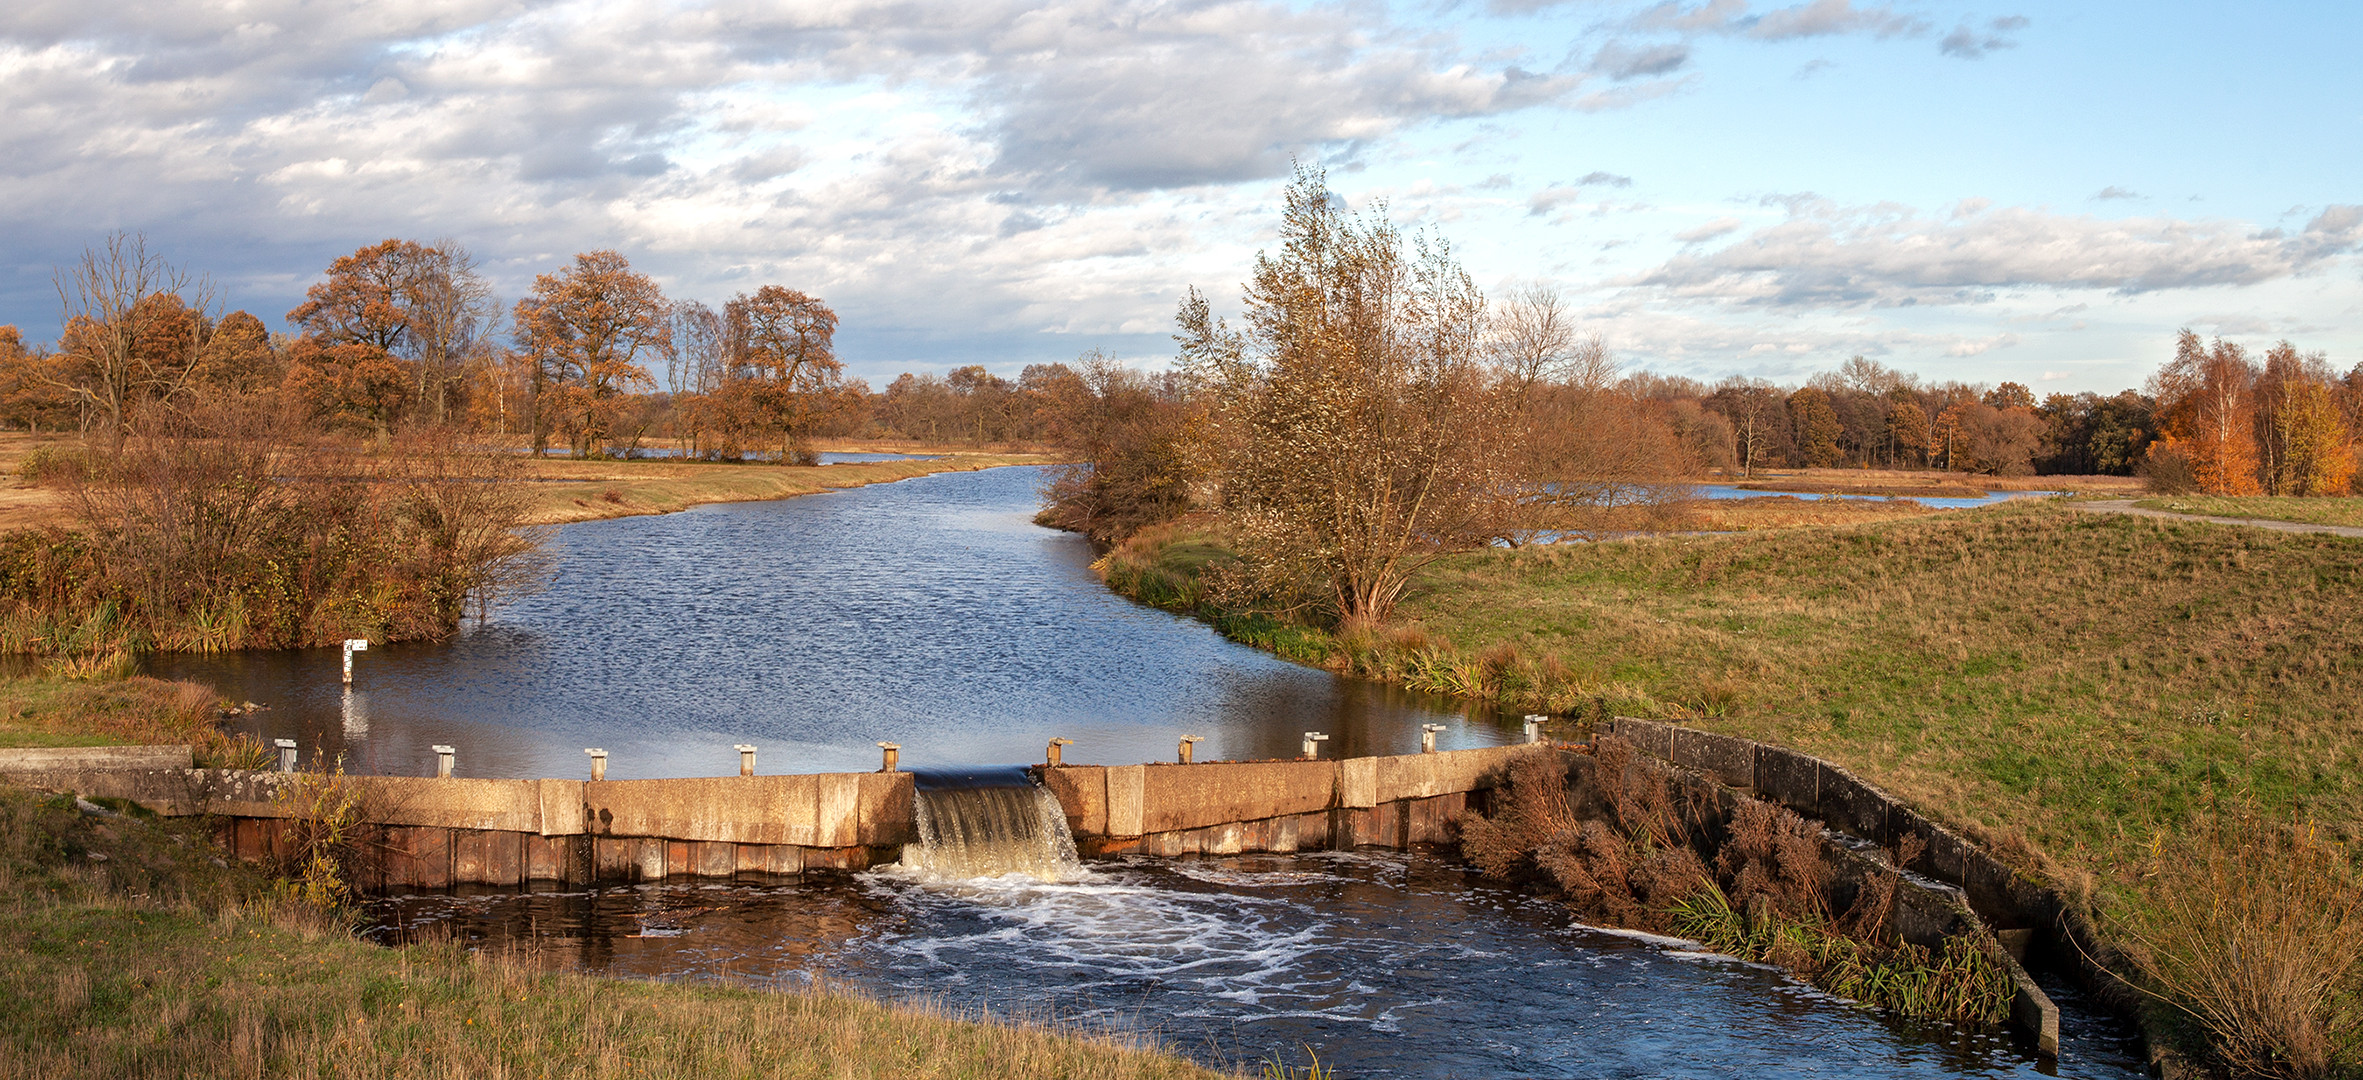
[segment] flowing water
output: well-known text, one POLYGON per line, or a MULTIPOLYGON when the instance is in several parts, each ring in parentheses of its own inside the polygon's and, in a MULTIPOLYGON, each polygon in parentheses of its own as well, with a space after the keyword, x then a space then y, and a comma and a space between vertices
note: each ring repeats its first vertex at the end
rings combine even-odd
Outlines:
MULTIPOLYGON (((1146 1034, 1206 1062, 1251 1068, 1269 1056, 1300 1064, 1313 1052, 1348 1077, 2006 1077, 2050 1071, 2006 1036, 1915 1026, 1834 1000, 1775 971, 1660 940, 1581 927, 1557 903, 1486 882, 1436 856, 1359 853, 1078 863, 1056 803, 1007 762, 1038 761, 1050 736, 1075 738, 1068 761, 1128 763, 1164 757, 1181 734, 1201 734, 1200 758, 1292 757, 1304 730, 1328 731, 1341 755, 1413 751, 1421 723, 1446 723, 1445 749, 1513 740, 1517 722, 1293 665, 1223 640, 1202 625, 1123 602, 1097 584, 1081 541, 1031 525, 1038 469, 942 474, 827 495, 566 526, 558 582, 449 644, 378 647, 356 658, 356 688, 340 689, 336 650, 156 659, 155 673, 200 678, 269 708, 243 719, 248 730, 343 756, 360 772, 424 773, 431 743, 457 744, 463 776, 579 776, 585 745, 609 748, 615 777, 733 774, 736 742, 758 743, 764 773, 875 768, 875 739, 896 741, 915 772, 919 840, 894 867, 785 885, 661 885, 551 893, 397 896, 374 903, 371 933, 391 941, 448 935, 483 946, 531 949, 548 963, 621 976, 726 979, 789 987, 818 980, 897 998, 1146 1034)), ((2059 1074, 2111 1078, 2140 1075, 2122 1031, 2071 1006, 2059 1074)))

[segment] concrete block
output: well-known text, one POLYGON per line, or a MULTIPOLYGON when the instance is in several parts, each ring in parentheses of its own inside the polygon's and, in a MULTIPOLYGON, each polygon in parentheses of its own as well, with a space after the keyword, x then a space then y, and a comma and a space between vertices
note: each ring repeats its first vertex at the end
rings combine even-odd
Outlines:
POLYGON ((1662 759, 1672 760, 1672 726, 1659 722, 1620 717, 1610 721, 1610 733, 1631 742, 1638 750, 1662 759))
POLYGON ((914 817, 914 781, 909 773, 858 773, 858 842, 875 847, 891 846, 898 847, 916 841, 914 817))
POLYGON ((1270 819, 1270 836, 1268 850, 1277 853, 1293 853, 1299 851, 1301 842, 1300 827, 1300 819, 1293 816, 1270 819))
POLYGON ((1730 786, 1741 788, 1755 788, 1756 745, 1753 741, 1684 728, 1674 728, 1670 738, 1670 761, 1705 773, 1730 786))
POLYGON ((1892 803, 1885 795, 1845 770, 1825 762, 1820 768, 1818 812, 1809 816, 1818 817, 1827 825, 1884 846, 1892 846, 1888 815, 1892 803))
POLYGON ((697 841, 691 845, 692 849, 685 864, 694 875, 710 878, 727 878, 735 875, 737 868, 737 845, 733 843, 712 841, 697 841))
POLYGON ((1779 747, 1759 744, 1756 749, 1754 770, 1755 788, 1760 796, 1799 813, 1811 816, 1818 815, 1820 808, 1820 789, 1819 784, 1821 763, 1818 759, 1779 747))
POLYGON ((582 835, 588 831, 585 816, 582 812, 584 781, 544 779, 535 781, 539 827, 535 831, 544 836, 582 835))
POLYGON ((1108 835, 1106 768, 1099 766, 1065 766, 1056 769, 1042 768, 1036 772, 1044 787, 1058 799, 1067 817, 1070 830, 1078 837, 1108 835))
POLYGON ((672 842, 657 838, 634 838, 624 841, 633 846, 632 862, 632 881, 662 881, 668 874, 667 854, 672 842))
POLYGON ((1249 827, 1242 823, 1231 823, 1204 830, 1207 835, 1202 841, 1201 851, 1208 854, 1225 855, 1236 855, 1250 849, 1249 827))
POLYGON ((817 777, 817 804, 816 839, 812 846, 823 847, 849 847, 863 843, 860 828, 860 774, 823 774, 817 777))
POLYGON ((1377 758, 1361 757, 1337 761, 1336 777, 1337 791, 1336 805, 1354 808, 1366 808, 1378 805, 1377 758))
POLYGON ((1125 805, 1122 790, 1129 776, 1138 776, 1143 789, 1139 830, 1143 833, 1175 831, 1328 809, 1338 796, 1338 761, 1288 761, 1284 762, 1227 762, 1180 765, 1135 766, 1108 771, 1110 835, 1125 835, 1119 810, 1125 805))
MULTIPOLYGON (((1151 831, 1171 831, 1199 824, 1188 820, 1174 821, 1173 816, 1161 813, 1153 819, 1146 809, 1148 798, 1146 789, 1149 767, 1144 765, 1110 767, 1106 770, 1108 835, 1119 837, 1144 835, 1151 831)), ((1197 774, 1204 770, 1220 770, 1220 765, 1186 766, 1155 769, 1158 774, 1175 773, 1197 774)), ((1171 797, 1160 791, 1159 807, 1162 811, 1171 797)))
POLYGON ((541 781, 525 780, 375 776, 355 779, 363 785, 366 811, 375 819, 390 824, 541 833, 543 826, 541 781))
POLYGON ((679 877, 694 876, 698 871, 698 865, 693 858, 693 848, 697 841, 666 841, 664 848, 665 864, 661 875, 669 877, 679 877))

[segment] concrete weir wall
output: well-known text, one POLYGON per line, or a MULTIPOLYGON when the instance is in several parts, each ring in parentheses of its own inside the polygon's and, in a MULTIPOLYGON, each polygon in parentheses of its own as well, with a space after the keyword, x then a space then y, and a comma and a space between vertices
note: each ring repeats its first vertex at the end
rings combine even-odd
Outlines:
POLYGON ((1347 849, 1370 846, 1399 849, 1444 842, 1451 819, 1469 806, 1471 794, 1484 790, 1518 747, 1498 747, 1410 755, 1324 760, 1058 767, 1039 770, 1043 783, 1061 802, 1080 850, 1086 857, 1134 853, 1160 856, 1347 849))
MULTIPOLYGON (((911 774, 877 773, 606 781, 351 777, 365 829, 358 887, 371 892, 462 887, 517 888, 702 878, 778 879, 818 870, 858 870, 899 859, 901 846, 915 841, 911 774)), ((1372 846, 1399 848, 1445 841, 1447 826, 1517 748, 1505 747, 1379 758, 1160 765, 1038 767, 1037 776, 1059 800, 1084 855, 1279 852, 1372 846)), ((299 774, 192 769, 187 748, 114 748, 102 751, 0 752, 0 779, 92 796, 124 798, 169 815, 208 814, 220 819, 223 843, 242 858, 263 859, 292 854, 291 819, 299 817, 287 785, 305 783, 299 774)))

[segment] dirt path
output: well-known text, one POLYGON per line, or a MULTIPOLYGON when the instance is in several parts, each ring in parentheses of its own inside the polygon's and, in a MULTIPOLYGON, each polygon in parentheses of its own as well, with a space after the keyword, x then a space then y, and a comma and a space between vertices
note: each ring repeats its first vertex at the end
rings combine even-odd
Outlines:
POLYGON ((2132 498, 2068 503, 2071 508, 2088 512, 2117 514, 2160 519, 2255 527, 2274 531, 2309 534, 2323 534, 2363 539, 2363 528, 2274 520, 2196 515, 2135 507, 2132 498))

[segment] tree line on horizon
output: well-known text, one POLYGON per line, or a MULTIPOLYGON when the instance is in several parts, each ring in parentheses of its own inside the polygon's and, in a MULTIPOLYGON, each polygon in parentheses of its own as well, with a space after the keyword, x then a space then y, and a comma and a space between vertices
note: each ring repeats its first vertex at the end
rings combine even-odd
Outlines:
MULTIPOLYGON (((378 436, 419 425, 522 438, 539 454, 556 442, 576 456, 631 456, 662 440, 684 455, 714 460, 810 461, 813 437, 861 437, 945 444, 1073 446, 1147 398, 1174 409, 1193 389, 1180 371, 1122 373, 1096 350, 1072 363, 1032 363, 1013 381, 971 364, 946 374, 906 373, 878 392, 844 374, 833 343, 839 318, 819 297, 769 284, 713 306, 671 297, 614 251, 583 252, 504 308, 468 251, 456 242, 388 239, 333 261, 276 333, 248 311, 211 312, 205 284, 149 255, 137 237, 115 236, 59 276, 65 328, 54 348, 28 346, 14 327, 0 327, 0 426, 23 430, 122 430, 137 409, 207 396, 266 398, 325 432, 378 436)), ((1611 427, 1622 458, 1672 462, 1684 471, 1752 476, 1763 468, 1929 468, 1986 475, 2145 474, 2157 488, 2232 494, 2345 494, 2356 469, 2356 434, 2363 431, 2363 363, 2343 373, 2283 340, 2256 360, 2239 345, 2182 331, 2176 356, 2141 390, 2037 396, 2021 383, 1930 382, 1858 355, 1795 386, 1739 376, 1717 381, 1617 370, 1600 339, 1582 337, 1552 289, 1517 289, 1493 307, 1491 333, 1521 397, 1553 415, 1546 423, 1611 427)), ((1619 479, 1630 469, 1569 460, 1619 479)))

